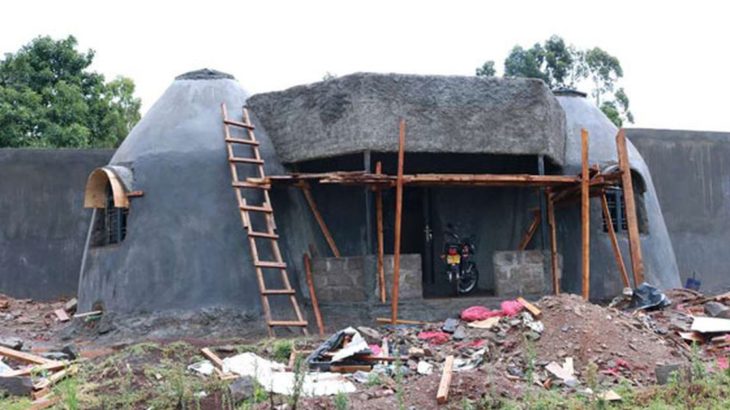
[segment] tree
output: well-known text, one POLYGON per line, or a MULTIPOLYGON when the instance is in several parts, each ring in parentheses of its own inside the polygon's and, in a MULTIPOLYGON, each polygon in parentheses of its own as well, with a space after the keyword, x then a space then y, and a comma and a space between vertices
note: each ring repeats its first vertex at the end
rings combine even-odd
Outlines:
POLYGON ((495 64, 493 60, 490 60, 485 62, 482 66, 477 68, 476 71, 476 76, 481 77, 492 77, 496 75, 496 73, 495 64))
POLYGON ((77 42, 73 36, 56 41, 47 36, 35 38, 15 53, 7 53, 0 63, 0 147, 117 147, 140 118, 140 100, 134 96, 135 85, 131 79, 122 76, 107 82, 102 74, 87 70, 94 58, 94 50, 80 52, 76 50, 77 42))
POLYGON ((513 48, 504 63, 504 77, 519 77, 538 78, 542 80, 551 88, 575 88, 581 81, 588 80, 592 82, 591 95, 594 99, 596 104, 613 123, 620 127, 624 121, 633 123, 634 119, 633 115, 629 109, 629 99, 623 88, 615 89, 616 85, 623 76, 623 71, 618 58, 597 47, 587 50, 579 50, 572 46, 568 46, 561 37, 553 35, 542 44, 537 43, 527 50, 518 45, 513 48))

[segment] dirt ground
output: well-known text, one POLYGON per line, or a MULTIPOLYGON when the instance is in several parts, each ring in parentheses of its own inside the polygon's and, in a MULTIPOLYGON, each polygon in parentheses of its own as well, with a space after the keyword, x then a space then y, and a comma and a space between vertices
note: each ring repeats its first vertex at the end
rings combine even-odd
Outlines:
MULTIPOLYGON (((535 318, 525 311, 501 319, 489 329, 472 328, 464 321, 457 321, 459 330, 436 342, 422 339, 423 332, 441 332, 444 322, 419 325, 378 326, 373 323, 364 323, 363 336, 372 344, 379 345, 384 337, 389 341, 389 355, 403 357, 401 367, 389 366, 390 372, 372 373, 366 381, 353 381, 358 390, 344 397, 300 398, 297 408, 327 409, 438 408, 435 400, 444 361, 449 354, 455 357, 457 365, 450 385, 449 400, 443 408, 532 408, 540 403, 552 403, 561 408, 592 408, 597 393, 612 390, 620 393, 624 400, 610 404, 616 408, 640 408, 660 393, 641 398, 641 392, 654 391, 656 382, 655 367, 670 364, 686 369, 699 366, 712 373, 728 352, 712 348, 709 342, 694 350, 677 333, 688 330, 691 315, 701 314, 706 297, 684 290, 666 292, 674 303, 668 308, 646 312, 632 312, 591 304, 574 295, 547 296, 534 303, 542 312, 539 328, 534 326, 535 318), (575 384, 565 382, 546 369, 552 361, 562 366, 568 358, 574 360, 575 384), (432 374, 419 374, 416 369, 422 360, 433 366, 432 374)), ((138 340, 110 338, 103 320, 74 319, 69 323, 61 323, 52 312, 64 306, 64 301, 44 303, 0 297, 0 343, 22 339, 23 350, 40 354, 56 351, 71 343, 79 352, 79 374, 59 384, 53 391, 58 400, 54 408, 69 408, 70 401, 85 409, 128 408, 134 409, 165 408, 235 409, 240 408, 292 408, 289 397, 268 394, 260 388, 244 402, 236 402, 228 389, 231 381, 190 372, 188 365, 204 359, 199 349, 210 346, 221 358, 247 352, 287 364, 292 350, 309 351, 319 346, 325 338, 316 336, 275 340, 247 335, 242 337, 156 338, 140 333, 138 340)), ((30 403, 27 399, 10 398, 0 402, 0 408, 22 408, 30 403)), ((730 377, 713 383, 723 389, 706 395, 724 400, 730 391, 723 383, 730 382, 730 377)))

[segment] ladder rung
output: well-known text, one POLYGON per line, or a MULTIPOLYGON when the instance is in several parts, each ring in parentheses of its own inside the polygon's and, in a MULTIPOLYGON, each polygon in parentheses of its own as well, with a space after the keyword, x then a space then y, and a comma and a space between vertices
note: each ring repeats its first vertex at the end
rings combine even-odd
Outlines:
POLYGON ((270 184, 264 184, 254 183, 243 181, 236 181, 232 183, 232 186, 236 188, 242 188, 263 189, 270 189, 270 184))
POLYGON ((254 237, 265 238, 274 239, 278 239, 279 235, 271 233, 265 232, 252 231, 248 231, 248 235, 254 237))
POLYGON ((275 268, 284 269, 287 267, 286 263, 282 262, 266 261, 257 261, 259 262, 254 262, 254 265, 258 267, 265 268, 275 268))
POLYGON ((255 130, 253 125, 237 121, 226 119, 224 119, 224 123, 228 125, 236 126, 244 128, 251 130, 255 130))
POLYGON ((232 157, 227 158, 230 162, 239 163, 255 164, 259 165, 263 165, 264 161, 261 159, 250 158, 232 157))
POLYGON ((297 292, 293 289, 268 289, 261 292, 264 295, 293 295, 297 292))
POLYGON ((256 146, 259 146, 259 142, 257 141, 250 140, 246 139, 234 138, 225 138, 225 142, 232 143, 244 144, 256 146))
POLYGON ((243 205, 239 207, 241 210, 253 212, 257 212, 272 213, 273 209, 267 206, 257 206, 247 205, 243 205))
POLYGON ((292 326, 305 327, 309 324, 308 323, 307 321, 281 321, 273 320, 268 322, 269 327, 270 326, 292 326))

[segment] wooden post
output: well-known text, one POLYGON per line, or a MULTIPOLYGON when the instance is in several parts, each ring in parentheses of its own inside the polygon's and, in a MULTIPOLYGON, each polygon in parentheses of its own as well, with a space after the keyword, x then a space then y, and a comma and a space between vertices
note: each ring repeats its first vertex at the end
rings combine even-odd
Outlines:
POLYGON ((300 181, 298 185, 301 189, 310 208, 331 250, 335 257, 341 257, 340 253, 332 236, 317 207, 311 192, 311 189, 307 181, 300 181))
POLYGON ((582 239, 582 295, 584 300, 588 300, 590 295, 590 221, 589 182, 590 178, 589 174, 588 157, 588 133, 586 129, 581 129, 581 136, 582 155, 581 190, 581 217, 582 239))
POLYGON ((616 261, 625 287, 629 287, 631 286, 625 265, 618 242, 614 228, 613 223, 608 206, 605 190, 601 195, 601 200, 604 218, 616 261))
POLYGON ((398 314, 399 283, 400 263, 401 232, 402 212, 403 188, 404 160, 405 138, 405 120, 401 118, 399 130, 399 143, 398 162, 396 186, 396 199, 395 222, 394 230, 395 234, 394 241, 394 251, 392 288, 391 305, 391 321, 393 325, 397 324, 398 314))
POLYGON ((321 314, 319 307, 318 300, 315 291, 313 280, 313 276, 311 268, 311 261, 309 255, 306 253, 304 253, 303 258, 306 276, 306 279, 309 290, 310 296, 311 301, 320 336, 324 336, 324 326, 321 314))
POLYGON ((616 138, 616 143, 618 154, 619 168, 622 173, 622 182, 623 196, 625 201, 626 219, 628 231, 630 254, 635 287, 644 282, 644 268, 641 250, 636 208, 634 194, 632 178, 624 129, 620 129, 616 138))
POLYGON ((538 228, 541 224, 541 213, 536 211, 533 220, 524 235, 517 249, 523 252, 529 244, 533 238, 538 228))
MULTIPOLYGON (((376 191, 376 213, 377 235, 377 245, 378 249, 377 262, 377 272, 378 276, 379 292, 381 303, 386 303, 386 289, 384 267, 384 243, 383 220, 383 204, 382 191, 378 188, 376 191)), ((382 164, 379 160, 376 164, 376 174, 379 175, 382 173, 382 164)))
POLYGON ((557 239, 554 202, 552 196, 552 192, 550 188, 548 188, 545 193, 546 201, 548 223, 550 230, 550 245, 551 261, 552 281, 554 294, 557 295, 560 293, 560 283, 558 273, 558 262, 557 239))

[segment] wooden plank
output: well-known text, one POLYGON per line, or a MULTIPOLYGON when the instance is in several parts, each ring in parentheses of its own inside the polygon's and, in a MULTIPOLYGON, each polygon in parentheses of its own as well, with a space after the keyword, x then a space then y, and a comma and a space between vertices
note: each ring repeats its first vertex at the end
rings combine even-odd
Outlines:
POLYGON ((333 365, 329 367, 331 372, 340 373, 354 373, 360 371, 368 372, 372 370, 372 365, 333 365))
POLYGON ((399 130, 399 146, 397 171, 396 192, 395 227, 394 228, 395 235, 394 242, 394 249, 393 272, 392 285, 391 308, 391 323, 396 325, 398 318, 398 309, 400 270, 401 234, 402 212, 403 190, 404 157, 405 143, 405 120, 401 118, 399 130))
POLYGON ((698 317, 693 317, 693 321, 690 330, 695 331, 701 333, 711 333, 730 332, 730 319, 706 317, 696 316, 698 317))
POLYGON ((558 261, 557 238, 557 231, 555 217, 555 204, 552 192, 550 188, 548 188, 545 193, 546 199, 548 224, 550 229, 550 242, 551 264, 551 270, 553 291, 556 296, 560 293, 560 279, 558 275, 558 268, 559 270, 558 261))
POLYGON ((532 316, 538 319, 540 318, 542 313, 541 310, 531 303, 523 298, 524 297, 517 297, 517 301, 526 309, 532 314, 532 316))
POLYGON ((34 384, 34 389, 39 390, 46 389, 54 385, 66 377, 74 375, 78 372, 78 366, 69 366, 69 367, 54 373, 49 376, 38 383, 34 384))
POLYGON ((37 364, 41 364, 56 363, 55 361, 51 360, 35 355, 19 351, 2 346, 0 346, 0 355, 24 362, 29 363, 37 364))
POLYGON ((68 312, 72 312, 76 310, 77 306, 77 299, 75 298, 73 298, 71 299, 65 303, 64 308, 65 311, 68 312))
POLYGON ((611 217, 605 192, 603 192, 601 196, 601 201, 604 219, 607 226, 607 229, 614 255, 621 277, 625 287, 631 287, 631 286, 626 268, 621 252, 613 225, 613 222, 611 217))
POLYGON ((589 183, 590 179, 588 162, 589 158, 588 153, 588 133, 586 129, 581 129, 581 149, 582 154, 581 161, 582 165, 581 182, 581 224, 582 240, 581 244, 582 256, 582 295, 584 300, 588 300, 590 296, 590 220, 589 183))
POLYGON ((518 250, 523 251, 527 248, 537 230, 540 225, 541 221, 541 217, 539 212, 536 212, 532 221, 530 225, 524 235, 518 247, 518 250))
POLYGON ((314 286, 313 277, 311 266, 311 261, 309 255, 305 253, 303 257, 306 277, 307 284, 309 289, 310 297, 316 321, 320 335, 324 337, 324 326, 314 286))
POLYGON ((3 377, 7 377, 24 376, 29 375, 34 372, 47 371, 53 371, 60 370, 68 366, 68 363, 64 362, 52 361, 51 362, 28 367, 10 372, 3 374, 3 377))
MULTIPOLYGON (((386 288, 384 266, 384 245, 383 210, 383 199, 381 189, 376 189, 376 214, 377 236, 377 245, 378 249, 377 264, 377 268, 379 292, 381 303, 385 303, 387 291, 386 288)), ((382 162, 378 161, 376 164, 376 175, 380 175, 382 172, 382 162)))
POLYGON ((322 216, 319 211, 312 194, 310 185, 305 180, 298 184, 304 195, 305 199, 319 226, 322 233, 332 252, 335 257, 341 257, 340 252, 322 216))
POLYGON ((57 317, 59 321, 64 322, 66 322, 70 320, 70 318, 64 309, 57 309, 53 311, 56 317, 57 317))
MULTIPOLYGON (((430 323, 424 321, 410 320, 398 319, 395 324, 416 325, 424 325, 430 323)), ((376 318, 376 322, 382 324, 392 324, 392 318, 376 318)))
POLYGON ((103 311, 99 310, 96 311, 91 311, 83 313, 78 313, 73 316, 75 318, 83 318, 93 316, 103 315, 103 311))
POLYGON ((616 144, 618 153, 619 167, 622 173, 622 181, 623 195, 625 202, 626 217, 628 232, 631 262, 635 285, 638 286, 644 282, 644 268, 640 242, 636 208, 631 171, 624 129, 620 129, 616 138, 616 144))
POLYGON ((217 368, 222 370, 223 368, 223 361, 214 353, 208 348, 201 348, 201 353, 217 368))
POLYGON ((438 404, 444 404, 448 401, 448 397, 450 385, 452 377, 454 357, 453 355, 446 356, 446 358, 438 390, 436 399, 438 404))
POLYGON ((42 410, 53 406, 61 401, 61 397, 51 393, 51 394, 45 396, 32 402, 31 405, 27 410, 42 410))

